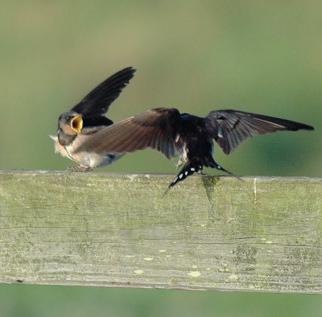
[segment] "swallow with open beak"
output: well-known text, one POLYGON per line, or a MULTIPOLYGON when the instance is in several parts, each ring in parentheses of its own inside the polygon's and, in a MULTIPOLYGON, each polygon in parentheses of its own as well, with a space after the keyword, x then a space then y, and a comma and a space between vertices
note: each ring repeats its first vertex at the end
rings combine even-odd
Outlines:
POLYGON ((78 170, 85 171, 98 166, 108 165, 119 158, 121 154, 111 154, 103 155, 87 152, 78 153, 76 150, 85 140, 90 139, 100 130, 105 128, 114 122, 104 115, 113 101, 118 98, 123 88, 125 88, 135 73, 135 69, 131 67, 127 67, 114 74, 101 83, 89 93, 76 105, 69 111, 64 113, 59 116, 57 134, 54 136, 49 136, 54 140, 55 148, 55 152, 74 161, 78 164, 78 170))
POLYGON ((179 154, 181 170, 170 184, 169 188, 196 172, 201 172, 204 167, 214 168, 232 174, 216 162, 213 156, 213 149, 214 141, 220 146, 225 154, 229 154, 241 143, 248 138, 258 135, 281 131, 314 130, 312 126, 302 123, 264 115, 234 110, 221 110, 211 111, 205 118, 185 113, 180 113, 176 108, 157 108, 146 111, 113 124, 111 120, 107 119, 104 115, 110 104, 118 95, 132 77, 134 72, 133 68, 126 68, 109 78, 96 88, 69 112, 62 114, 59 118, 57 136, 55 140, 55 146, 57 151, 75 161, 84 170, 110 164, 118 158, 127 153, 150 148, 160 151, 169 159, 179 154))

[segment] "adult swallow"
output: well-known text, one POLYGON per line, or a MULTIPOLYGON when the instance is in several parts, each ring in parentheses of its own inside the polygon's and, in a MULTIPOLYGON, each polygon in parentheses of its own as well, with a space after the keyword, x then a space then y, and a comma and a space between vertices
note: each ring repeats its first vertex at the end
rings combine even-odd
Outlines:
POLYGON ((78 163, 82 170, 90 169, 110 164, 123 155, 130 152, 150 148, 160 151, 169 159, 179 154, 179 161, 182 166, 181 170, 168 187, 172 187, 180 181, 197 172, 201 172, 204 167, 211 167, 231 174, 213 159, 213 149, 214 141, 219 144, 225 154, 229 154, 241 143, 249 137, 280 131, 314 130, 312 126, 294 121, 258 114, 234 110, 223 110, 211 111, 205 118, 185 113, 180 113, 176 108, 155 108, 123 120, 114 124, 108 119, 104 115, 112 101, 117 98, 121 91, 133 76, 134 69, 126 68, 109 78, 97 87, 69 112, 62 114, 59 118, 57 136, 54 137, 56 150, 61 154, 68 157, 78 163))

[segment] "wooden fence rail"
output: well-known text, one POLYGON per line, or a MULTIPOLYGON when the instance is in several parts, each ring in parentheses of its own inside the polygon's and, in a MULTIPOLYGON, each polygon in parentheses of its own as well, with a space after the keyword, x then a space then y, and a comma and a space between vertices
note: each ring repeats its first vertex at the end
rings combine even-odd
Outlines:
POLYGON ((296 178, 248 177, 242 181, 228 177, 192 177, 174 188, 163 198, 163 193, 173 176, 147 175, 114 175, 99 173, 88 173, 0 171, 0 283, 20 282, 34 284, 89 285, 115 287, 143 287, 185 289, 206 289, 314 293, 322 293, 322 179, 296 178))

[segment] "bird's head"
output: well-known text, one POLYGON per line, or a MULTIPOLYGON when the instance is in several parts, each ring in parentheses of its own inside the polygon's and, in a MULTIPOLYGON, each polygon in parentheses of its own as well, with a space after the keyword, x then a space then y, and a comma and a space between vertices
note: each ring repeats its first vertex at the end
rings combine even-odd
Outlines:
POLYGON ((76 138, 78 134, 80 134, 83 128, 83 120, 82 115, 76 112, 72 111, 61 114, 58 119, 58 128, 57 132, 58 142, 63 146, 69 145, 76 138))
POLYGON ((76 112, 72 111, 61 114, 58 120, 58 129, 63 131, 64 134, 72 136, 76 135, 80 133, 81 133, 83 126, 83 120, 82 115, 76 112))

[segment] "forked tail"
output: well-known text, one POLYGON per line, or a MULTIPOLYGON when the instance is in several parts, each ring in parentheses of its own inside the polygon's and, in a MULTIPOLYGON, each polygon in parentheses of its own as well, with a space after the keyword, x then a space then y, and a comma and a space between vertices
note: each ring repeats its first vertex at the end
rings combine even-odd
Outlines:
POLYGON ((201 164, 197 162, 189 162, 184 165, 184 166, 180 171, 173 181, 170 183, 169 188, 173 187, 174 186, 179 182, 182 181, 188 177, 196 172, 200 172, 203 168, 202 164, 201 164))

